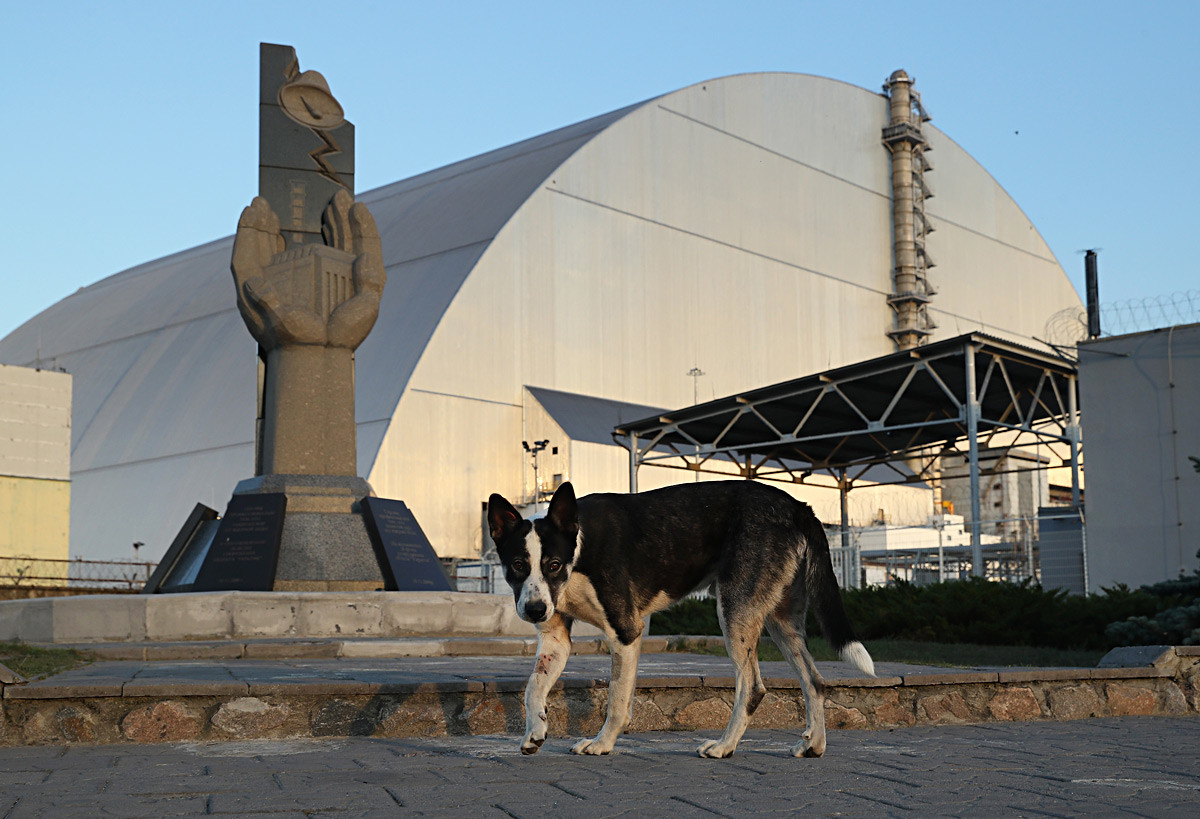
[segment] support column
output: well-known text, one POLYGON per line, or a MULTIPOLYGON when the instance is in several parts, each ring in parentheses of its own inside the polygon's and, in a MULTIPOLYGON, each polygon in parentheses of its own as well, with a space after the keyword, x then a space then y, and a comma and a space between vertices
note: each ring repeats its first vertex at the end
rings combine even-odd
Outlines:
POLYGON ((981 535, 980 471, 979 466, 978 430, 980 411, 977 394, 975 358, 976 349, 974 345, 968 344, 965 352, 966 404, 965 408, 966 414, 969 449, 969 469, 971 508, 972 574, 976 577, 984 577, 981 535))
POLYGON ((630 494, 636 494, 638 490, 637 485, 637 475, 639 451, 638 448, 638 437, 636 433, 630 433, 630 452, 629 475, 629 490, 630 494))
POLYGON ((1067 430, 1067 435, 1069 439, 1072 486, 1072 507, 1077 510, 1081 507, 1081 500, 1079 464, 1081 430, 1080 429, 1077 404, 1077 380, 1076 376, 1069 376, 1068 381, 1068 408, 1069 416, 1067 430))
POLYGON ((844 467, 840 469, 838 483, 840 498, 841 528, 842 568, 842 584, 844 589, 850 586, 847 567, 851 563, 850 550, 850 528, 849 523, 848 500, 849 483, 847 477, 847 471, 844 467))

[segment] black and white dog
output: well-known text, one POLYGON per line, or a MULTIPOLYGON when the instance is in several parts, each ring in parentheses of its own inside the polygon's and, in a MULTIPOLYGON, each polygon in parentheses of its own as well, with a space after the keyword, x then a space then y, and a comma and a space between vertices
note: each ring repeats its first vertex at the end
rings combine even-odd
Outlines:
POLYGON ((523 754, 537 753, 547 734, 547 696, 564 668, 570 649, 570 626, 576 618, 595 625, 605 633, 611 646, 613 668, 605 723, 596 738, 579 742, 570 750, 577 754, 607 754, 630 722, 644 619, 695 590, 714 587, 728 654, 736 666, 735 702, 729 723, 720 739, 706 741, 698 748, 701 757, 731 757, 765 691, 757 659, 757 646, 764 624, 802 682, 807 724, 802 741, 790 750, 794 756, 820 757, 826 748, 822 679, 805 644, 805 614, 811 600, 826 637, 845 660, 873 676, 873 660, 854 636, 844 610, 832 567, 827 537, 811 509, 780 490, 747 480, 683 484, 638 494, 592 494, 577 501, 570 482, 556 490, 545 518, 525 521, 505 498, 493 493, 488 504, 488 525, 514 594, 519 617, 538 625, 538 659, 525 691, 527 729, 520 746, 523 754))

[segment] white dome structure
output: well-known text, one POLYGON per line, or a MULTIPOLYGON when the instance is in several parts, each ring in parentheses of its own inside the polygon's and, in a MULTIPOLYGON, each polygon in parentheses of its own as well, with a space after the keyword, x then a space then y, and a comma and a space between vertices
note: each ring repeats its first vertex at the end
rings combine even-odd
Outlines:
MULTIPOLYGON (((480 506, 493 491, 517 500, 532 494, 532 473, 522 440, 550 439, 539 468, 542 485, 570 478, 579 492, 626 490, 627 456, 606 435, 617 422, 894 352, 891 157, 880 136, 889 120, 888 97, 827 78, 768 72, 712 80, 363 194, 381 230, 388 280, 376 327, 357 352, 358 466, 380 496, 404 499, 441 556, 476 557, 481 546, 480 506)), ((97 559, 124 557, 133 541, 145 542, 144 557, 159 558, 197 501, 222 511, 236 482, 253 474, 257 349, 236 308, 227 238, 101 279, 53 306, 0 341, 0 363, 63 368, 74 376, 71 553, 97 559)), ((926 177, 935 195, 925 206, 934 293, 927 305, 934 341, 977 330, 1035 346, 1050 316, 1081 304, 1066 275, 1030 221, 988 172, 946 136, 927 124, 923 130, 936 167, 926 177)))

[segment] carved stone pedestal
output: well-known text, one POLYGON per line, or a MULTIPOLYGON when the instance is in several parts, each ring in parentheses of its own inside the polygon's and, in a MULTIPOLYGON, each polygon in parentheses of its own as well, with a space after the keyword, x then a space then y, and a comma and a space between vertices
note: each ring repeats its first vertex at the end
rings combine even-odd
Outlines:
POLYGON ((287 502, 273 591, 374 591, 385 589, 385 582, 373 544, 362 515, 360 500, 374 494, 367 481, 360 477, 282 474, 268 474, 240 481, 234 491, 235 495, 263 493, 286 495, 287 502))

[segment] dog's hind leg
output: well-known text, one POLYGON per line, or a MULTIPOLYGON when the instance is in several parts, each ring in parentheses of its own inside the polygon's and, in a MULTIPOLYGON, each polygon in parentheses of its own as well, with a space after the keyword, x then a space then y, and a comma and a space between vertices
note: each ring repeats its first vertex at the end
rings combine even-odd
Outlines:
POLYGON ((561 674, 570 652, 571 643, 568 623, 557 613, 546 621, 538 624, 538 650, 535 669, 528 682, 525 691, 526 731, 520 746, 522 754, 535 754, 546 739, 548 725, 547 704, 548 694, 561 674))
POLYGON ((797 613, 793 607, 789 612, 785 601, 767 621, 768 632, 797 675, 801 683, 805 706, 806 728, 801 742, 791 748, 791 755, 798 757, 820 757, 825 753, 826 743, 824 713, 823 680, 807 648, 804 630, 804 607, 797 613))
POLYGON ((706 741, 697 750, 701 757, 726 758, 732 755, 749 724, 750 718, 767 692, 761 677, 757 653, 759 639, 763 625, 762 617, 753 613, 749 605, 730 605, 719 592, 718 603, 718 615, 725 639, 728 654, 735 666, 735 698, 730 719, 723 734, 719 739, 706 741))
POLYGON ((639 622, 636 632, 636 637, 630 644, 624 644, 614 636, 608 637, 612 654, 612 674, 610 682, 606 720, 600 732, 595 738, 582 740, 570 749, 575 754, 601 755, 611 753, 617 739, 623 732, 631 719, 633 699, 636 683, 637 667, 640 654, 642 626, 639 622))

